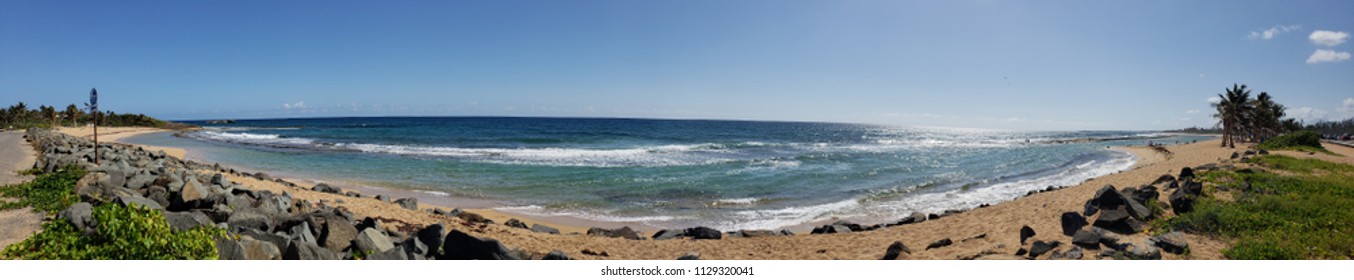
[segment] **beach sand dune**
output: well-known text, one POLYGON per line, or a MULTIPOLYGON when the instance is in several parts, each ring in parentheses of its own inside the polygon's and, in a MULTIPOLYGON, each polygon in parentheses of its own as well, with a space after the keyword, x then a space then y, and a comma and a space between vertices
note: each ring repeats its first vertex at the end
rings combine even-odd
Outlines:
MULTIPOLYGON (((551 221, 511 215, 486 209, 466 209, 493 219, 497 224, 471 224, 457 218, 429 213, 432 206, 448 211, 450 205, 421 205, 418 211, 405 209, 395 204, 374 199, 369 194, 361 198, 310 191, 310 184, 291 187, 281 183, 234 175, 228 176, 231 180, 262 190, 291 193, 294 197, 346 208, 358 215, 400 221, 386 224, 397 227, 401 223, 418 226, 438 223, 479 236, 497 239, 507 245, 539 256, 557 249, 576 259, 673 259, 692 253, 703 259, 880 259, 890 244, 901 240, 913 253, 901 255, 900 259, 959 259, 987 255, 987 259, 1013 256, 1022 246, 1018 231, 1027 225, 1038 233, 1030 240, 1059 241, 1064 245, 1056 250, 1071 249, 1071 238, 1061 234, 1060 215, 1065 212, 1082 210, 1085 202, 1102 186, 1135 187, 1148 184, 1162 175, 1177 175, 1182 168, 1226 161, 1233 152, 1243 152, 1243 148, 1232 149, 1220 147, 1218 139, 1190 144, 1169 146, 1170 155, 1144 147, 1122 147, 1139 158, 1138 163, 1129 170, 1088 180, 1078 185, 1033 195, 929 221, 864 232, 816 235, 799 232, 793 236, 781 236, 711 240, 674 239, 668 240, 631 240, 583 235, 586 226, 555 223, 551 221), (510 218, 516 218, 528 224, 541 223, 561 229, 565 234, 557 235, 534 233, 528 230, 503 226, 503 222, 510 218), (932 242, 947 238, 953 240, 953 245, 930 250, 924 249, 932 242)), ((1205 236, 1187 235, 1192 254, 1184 255, 1165 254, 1166 259, 1223 259, 1220 251, 1229 244, 1205 236)), ((1313 157, 1350 162, 1349 156, 1279 152, 1300 157, 1313 157)), ((1327 147, 1340 155, 1354 155, 1354 149, 1343 147, 1327 147)), ((1090 251, 1085 254, 1090 258, 1097 252, 1090 251)), ((147 133, 153 130, 141 130, 134 133, 147 133)), ((654 232, 643 232, 645 238, 654 232)))

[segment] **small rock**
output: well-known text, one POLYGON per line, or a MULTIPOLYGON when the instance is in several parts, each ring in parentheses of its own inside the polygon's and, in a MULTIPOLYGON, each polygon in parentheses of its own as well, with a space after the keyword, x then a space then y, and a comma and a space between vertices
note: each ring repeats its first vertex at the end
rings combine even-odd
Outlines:
POLYGON ((394 202, 400 206, 400 207, 411 210, 418 210, 417 202, 417 198, 401 198, 403 199, 398 199, 394 202))
POLYGON ((669 239, 678 238, 685 236, 685 230, 671 229, 664 229, 656 232, 651 238, 654 240, 665 240, 669 239))
POLYGON ((529 229, 529 227, 524 223, 517 219, 513 218, 508 220, 505 224, 506 226, 511 227, 525 229, 529 229))
POLYGON ((563 252, 558 250, 552 250, 552 251, 545 255, 541 260, 573 260, 563 252))
POLYGON ((1153 237, 1150 240, 1157 246, 1163 250, 1175 254, 1183 254, 1188 248, 1188 244, 1183 233, 1177 231, 1173 231, 1159 236, 1153 237))
POLYGON ((538 224, 533 224, 531 227, 531 231, 534 232, 539 233, 556 234, 560 234, 559 230, 552 227, 547 226, 538 224))
POLYGON ((886 248, 886 253, 882 259, 883 260, 896 260, 903 253, 912 254, 911 250, 903 243, 900 241, 896 241, 886 248))
POLYGON ((325 193, 338 194, 343 191, 340 189, 342 188, 334 187, 324 183, 320 183, 313 187, 311 191, 316 191, 325 193))
POLYGON ((1048 252, 1053 249, 1057 247, 1061 244, 1059 241, 1043 242, 1045 241, 1035 241, 1031 247, 1029 253, 1029 257, 1036 258, 1041 255, 1048 252))
POLYGON ((925 250, 929 250, 948 246, 953 244, 952 240, 948 238, 943 238, 945 239, 938 240, 928 245, 925 250))
POLYGON ((76 203, 58 213, 58 218, 66 220, 76 227, 76 229, 80 229, 84 235, 92 235, 96 233, 96 228, 97 222, 92 215, 92 204, 85 202, 79 202, 81 203, 76 203))
POLYGON ((1036 235, 1036 233, 1032 228, 1027 225, 1021 228, 1019 233, 1020 239, 1021 244, 1025 244, 1025 243, 1027 239, 1036 235))
POLYGON ((718 231, 707 227, 697 227, 693 228, 689 228, 685 230, 685 235, 697 240, 702 239, 713 239, 717 240, 722 238, 722 234, 718 231))

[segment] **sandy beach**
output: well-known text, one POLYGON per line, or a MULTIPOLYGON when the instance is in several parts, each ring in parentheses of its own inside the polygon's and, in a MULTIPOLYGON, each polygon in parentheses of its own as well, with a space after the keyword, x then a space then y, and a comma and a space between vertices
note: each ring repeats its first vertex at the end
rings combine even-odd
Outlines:
MULTIPOLYGON (((1146 147, 1117 147, 1135 155, 1140 160, 1129 170, 1092 179, 1071 187, 1037 194, 929 221, 865 232, 819 235, 796 231, 797 235, 713 240, 630 240, 582 235, 591 226, 613 228, 619 225, 593 222, 580 219, 566 221, 528 217, 484 209, 464 209, 496 221, 494 225, 472 224, 453 217, 429 213, 432 208, 449 211, 455 205, 438 205, 435 199, 421 198, 420 211, 406 210, 395 204, 372 199, 375 192, 399 198, 411 193, 376 189, 356 189, 364 198, 309 191, 311 185, 302 183, 296 187, 234 175, 228 176, 232 180, 258 189, 292 193, 294 197, 346 208, 360 216, 378 217, 399 222, 387 223, 391 227, 404 223, 413 225, 442 224, 481 236, 498 239, 508 246, 537 254, 558 250, 580 259, 671 259, 694 253, 705 259, 879 259, 891 243, 899 240, 912 249, 913 253, 902 255, 902 259, 955 259, 986 255, 990 258, 1012 256, 1021 246, 1018 234, 1021 227, 1028 226, 1038 232, 1034 239, 1070 244, 1071 238, 1060 234, 1059 214, 1069 211, 1079 211, 1101 186, 1133 187, 1147 184, 1163 174, 1175 175, 1182 168, 1226 161, 1229 154, 1245 150, 1219 147, 1218 139, 1190 144, 1167 146, 1170 156, 1146 147), (522 219, 527 225, 538 223, 563 230, 563 235, 543 234, 501 225, 510 218, 522 219), (945 238, 954 239, 954 245, 930 250, 922 250, 927 244, 945 238), (598 254, 583 254, 584 250, 598 254)), ((1187 235, 1193 252, 1187 256, 1168 254, 1164 258, 1222 259, 1220 252, 1227 242, 1202 236, 1187 235)), ((163 130, 139 128, 111 129, 116 135, 99 139, 115 142, 122 137, 163 130)), ((1351 157, 1289 152, 1277 152, 1298 157, 1313 157, 1349 163, 1351 157)), ((1329 149, 1341 155, 1354 155, 1354 149, 1331 145, 1329 149)), ((65 133, 80 136, 83 131, 66 129, 65 133)), ((304 182, 304 179, 286 178, 290 182, 304 182)), ((146 147, 172 152, 172 148, 146 147)), ((642 236, 652 235, 654 231, 643 231, 642 236)))

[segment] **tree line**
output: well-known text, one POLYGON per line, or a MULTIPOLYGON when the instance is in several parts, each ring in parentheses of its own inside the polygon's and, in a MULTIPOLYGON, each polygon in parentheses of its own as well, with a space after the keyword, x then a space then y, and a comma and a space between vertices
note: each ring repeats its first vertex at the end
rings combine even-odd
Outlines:
POLYGON ((158 127, 172 127, 180 124, 163 121, 141 114, 119 114, 113 111, 99 112, 92 114, 74 104, 67 105, 63 111, 54 107, 42 105, 36 108, 31 108, 23 102, 19 102, 0 111, 0 125, 5 128, 22 129, 33 127, 46 128, 61 126, 80 126, 90 124, 97 120, 99 126, 135 126, 158 127))
POLYGON ((1234 84, 1231 88, 1226 88, 1224 93, 1218 94, 1219 101, 1211 104, 1218 111, 1212 116, 1218 119, 1217 125, 1222 128, 1223 139, 1222 145, 1226 147, 1235 147, 1235 141, 1252 142, 1257 143, 1281 134, 1304 129, 1303 125, 1293 118, 1284 118, 1286 107, 1274 101, 1272 96, 1268 92, 1263 92, 1251 99, 1251 90, 1245 85, 1234 84))

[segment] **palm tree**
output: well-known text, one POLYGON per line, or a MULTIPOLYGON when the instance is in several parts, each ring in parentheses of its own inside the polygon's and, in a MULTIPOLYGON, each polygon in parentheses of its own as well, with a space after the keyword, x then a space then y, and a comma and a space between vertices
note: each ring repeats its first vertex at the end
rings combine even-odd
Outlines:
POLYGON ((11 119, 11 123, 22 123, 27 119, 28 111, 26 104, 22 102, 18 102, 18 103, 10 108, 11 119))
POLYGON ((1253 102, 1253 109, 1251 114, 1252 124, 1253 128, 1258 139, 1251 139, 1257 142, 1278 135, 1284 131, 1285 127, 1282 119, 1284 115, 1285 106, 1274 102, 1271 95, 1266 92, 1261 92, 1253 102))
POLYGON ((54 107, 44 105, 39 107, 39 112, 40 118, 46 119, 50 123, 52 127, 56 127, 57 116, 57 112, 54 107))
POLYGON ((1250 92, 1245 85, 1240 85, 1234 84, 1232 88, 1226 90, 1225 94, 1219 94, 1220 101, 1212 105, 1217 109, 1217 114, 1212 115, 1219 120, 1218 124, 1223 128, 1223 139, 1222 146, 1227 147, 1235 148, 1235 141, 1240 137, 1239 133, 1247 123, 1247 112, 1251 112, 1250 96, 1250 92))
POLYGON ((83 112, 74 104, 70 104, 66 108, 64 112, 65 117, 71 121, 71 126, 78 126, 77 121, 83 112))

